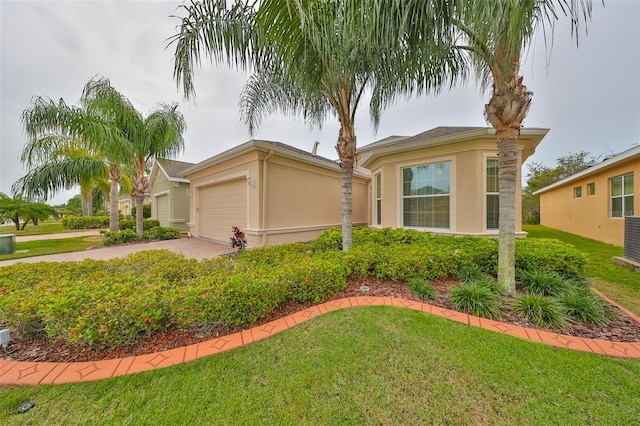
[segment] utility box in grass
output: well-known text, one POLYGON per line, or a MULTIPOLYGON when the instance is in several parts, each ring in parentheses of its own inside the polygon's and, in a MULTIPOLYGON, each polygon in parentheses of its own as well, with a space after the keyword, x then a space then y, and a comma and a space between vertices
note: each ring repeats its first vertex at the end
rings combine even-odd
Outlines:
POLYGON ((15 251, 15 234, 5 234, 0 236, 0 255, 9 254, 13 254, 15 251))
POLYGON ((613 263, 628 269, 636 273, 640 273, 640 216, 625 216, 624 239, 624 257, 613 257, 613 263))

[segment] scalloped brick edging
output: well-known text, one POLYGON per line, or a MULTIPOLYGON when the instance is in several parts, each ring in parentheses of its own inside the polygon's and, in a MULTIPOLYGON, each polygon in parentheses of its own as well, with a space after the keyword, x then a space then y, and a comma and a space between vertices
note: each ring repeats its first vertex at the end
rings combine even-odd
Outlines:
MULTIPOLYGON (((204 342, 160 352, 124 358, 97 361, 65 363, 45 362, 23 362, 0 360, 0 386, 23 385, 57 384, 93 381, 162 368, 191 361, 204 357, 227 351, 265 339, 325 313, 350 307, 380 305, 402 307, 425 312, 443 317, 472 326, 479 327, 520 338, 563 348, 622 358, 640 358, 640 342, 613 342, 604 340, 581 338, 507 324, 458 312, 419 302, 402 299, 385 297, 361 296, 340 299, 327 302, 250 329, 204 342)), ((640 324, 640 318, 611 301, 596 291, 599 295, 618 307, 640 324)))

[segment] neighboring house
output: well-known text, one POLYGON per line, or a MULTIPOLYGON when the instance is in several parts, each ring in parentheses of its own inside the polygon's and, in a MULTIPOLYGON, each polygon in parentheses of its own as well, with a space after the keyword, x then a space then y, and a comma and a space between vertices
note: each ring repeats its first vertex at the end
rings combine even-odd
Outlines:
MULTIPOLYGON (((412 228, 448 234, 498 235, 498 163, 495 130, 485 127, 438 127, 414 136, 392 136, 358 149, 358 167, 370 171, 372 178, 370 204, 370 227, 412 228)), ((518 162, 520 166, 534 151, 549 129, 523 128, 520 133, 518 162)), ((521 229, 521 192, 516 191, 516 235, 525 236, 521 229)), ((521 182, 521 174, 519 170, 516 182, 521 182)))
POLYGON ((637 146, 600 163, 539 190, 533 194, 540 194, 540 212, 542 225, 619 246, 624 246, 624 216, 640 215, 640 201, 633 196, 637 189, 633 179, 640 174, 640 146, 637 146))
MULTIPOLYGON (((245 232, 249 248, 274 245, 296 241, 307 241, 316 238, 323 230, 341 226, 342 217, 341 200, 341 169, 337 162, 281 143, 257 140, 252 140, 215 156, 183 171, 185 177, 190 180, 191 202, 191 220, 189 225, 193 236, 228 244, 232 235, 232 226, 236 226, 245 232)), ((366 173, 355 171, 353 181, 353 225, 366 225, 368 221, 367 201, 370 178, 366 173)))
POLYGON ((185 231, 190 230, 188 225, 190 212, 190 184, 189 180, 183 176, 182 172, 195 164, 191 163, 165 159, 159 159, 154 162, 149 175, 149 182, 150 194, 152 199, 151 218, 159 220, 160 226, 167 227, 173 227, 185 231))
MULTIPOLYGON (((126 217, 132 215, 132 209, 135 205, 130 195, 123 195, 118 197, 118 209, 120 213, 126 217)), ((151 203, 150 193, 146 193, 143 204, 147 205, 151 203)), ((110 212, 110 203, 107 202, 105 205, 107 212, 110 212)))

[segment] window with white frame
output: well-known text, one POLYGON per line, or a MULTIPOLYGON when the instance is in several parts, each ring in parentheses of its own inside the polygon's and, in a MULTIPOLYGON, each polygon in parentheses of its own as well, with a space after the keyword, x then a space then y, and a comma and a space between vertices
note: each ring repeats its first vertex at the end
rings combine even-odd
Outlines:
POLYGON ((499 197, 498 174, 498 160, 489 158, 486 162, 486 183, 485 187, 486 199, 486 229, 499 229, 499 197))
POLYGON ((611 217, 617 217, 634 216, 634 173, 629 173, 624 175, 615 177, 610 179, 611 195, 611 201, 610 205, 611 209, 611 217))
POLYGON ((450 176, 451 162, 445 162, 436 163, 403 168, 402 173, 403 226, 408 227, 441 228, 450 228, 450 176))
POLYGON ((382 205, 381 194, 381 175, 380 173, 375 176, 375 195, 376 217, 376 224, 381 226, 381 209, 382 205))

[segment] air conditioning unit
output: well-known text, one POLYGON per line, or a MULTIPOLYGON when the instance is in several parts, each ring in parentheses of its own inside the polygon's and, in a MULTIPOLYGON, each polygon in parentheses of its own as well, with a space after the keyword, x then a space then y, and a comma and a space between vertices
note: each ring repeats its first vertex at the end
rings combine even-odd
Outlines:
POLYGON ((636 262, 640 262, 640 216, 625 216, 624 239, 624 257, 636 262))

